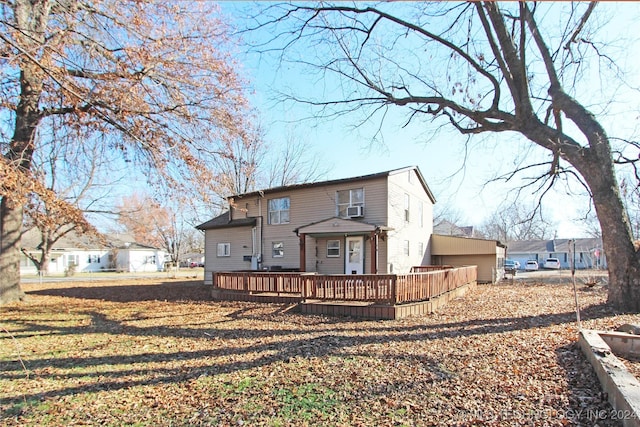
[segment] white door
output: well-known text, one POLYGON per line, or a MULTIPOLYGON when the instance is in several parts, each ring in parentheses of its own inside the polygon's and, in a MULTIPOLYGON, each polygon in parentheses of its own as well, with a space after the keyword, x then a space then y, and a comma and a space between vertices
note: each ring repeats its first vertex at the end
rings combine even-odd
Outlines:
POLYGON ((346 237, 345 270, 345 274, 364 274, 364 267, 363 248, 364 240, 363 236, 346 237))

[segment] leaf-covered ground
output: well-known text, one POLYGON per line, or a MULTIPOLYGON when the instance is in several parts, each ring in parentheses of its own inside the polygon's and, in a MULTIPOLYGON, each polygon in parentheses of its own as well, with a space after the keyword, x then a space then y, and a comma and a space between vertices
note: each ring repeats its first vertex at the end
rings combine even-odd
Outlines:
MULTIPOLYGON (((286 306, 209 301, 207 288, 200 281, 182 282, 158 279, 142 281, 25 285, 30 301, 0 308, 0 425, 113 425, 186 426, 197 425, 334 426, 525 425, 554 426, 567 425, 618 425, 590 366, 578 348, 574 297, 570 284, 513 283, 481 286, 436 314, 388 322, 301 315, 286 306)), ((638 316, 617 314, 605 304, 606 290, 600 286, 578 288, 583 328, 612 329, 624 323, 638 323, 638 316)))

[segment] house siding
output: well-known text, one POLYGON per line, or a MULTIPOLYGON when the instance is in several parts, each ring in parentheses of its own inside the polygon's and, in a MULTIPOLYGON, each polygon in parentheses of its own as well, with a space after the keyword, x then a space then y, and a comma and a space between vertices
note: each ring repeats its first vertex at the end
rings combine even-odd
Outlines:
POLYGON ((496 254, 498 250, 498 247, 495 240, 488 240, 467 238, 451 236, 447 236, 434 234, 431 238, 432 240, 432 246, 431 250, 433 255, 456 255, 479 254, 496 254))
POLYGON ((462 266, 469 265, 477 265, 478 282, 492 283, 500 279, 500 272, 502 271, 506 251, 504 246, 493 240, 488 240, 435 234, 431 236, 431 252, 433 264, 444 265, 462 266))
MULTIPOLYGON (((372 266, 374 259, 379 273, 409 273, 411 266, 423 264, 430 260, 429 237, 432 231, 433 198, 416 168, 407 168, 399 170, 358 178, 259 191, 229 198, 231 212, 230 219, 235 221, 256 217, 256 233, 261 246, 256 251, 262 255, 261 267, 300 268, 300 242, 296 229, 306 235, 305 246, 305 270, 331 274, 345 273, 345 236, 364 235, 363 257, 365 273, 373 273, 372 266), (348 190, 362 188, 364 193, 364 209, 362 218, 339 221, 337 226, 330 220, 338 215, 336 203, 338 191, 348 190), (268 200, 289 197, 289 222, 284 224, 269 224, 268 200), (326 256, 326 240, 339 239, 341 243, 341 255, 335 258, 326 256), (377 252, 373 251, 368 230, 375 231, 377 226, 383 229, 394 228, 379 235, 377 252), (410 194, 412 204, 410 222, 404 222, 404 193, 410 194), (284 257, 274 257, 272 251, 273 242, 283 242, 284 257), (410 242, 409 256, 402 254, 405 239, 410 242), (422 223, 418 217, 418 202, 422 203, 422 223)), ((221 228, 205 229, 206 248, 205 275, 211 281, 211 271, 246 269, 251 267, 250 262, 242 261, 242 255, 251 255, 251 228, 234 226, 231 222, 228 229, 224 223, 221 228), (232 246, 230 259, 223 264, 216 259, 216 245, 222 241, 230 242, 232 246), (245 244, 250 250, 238 256, 233 249, 245 244)))
POLYGON ((233 228, 209 230, 205 230, 205 284, 212 284, 212 272, 217 271, 249 270, 251 267, 251 261, 244 261, 244 255, 252 255, 252 227, 237 227, 233 228), (218 257, 217 252, 217 247, 218 243, 230 243, 230 257, 218 257))
POLYGON ((321 274, 329 274, 344 273, 345 257, 345 237, 330 237, 328 238, 320 238, 316 239, 316 248, 317 256, 307 256, 308 261, 307 266, 307 271, 316 271, 321 274), (330 240, 336 240, 340 241, 340 253, 338 257, 327 257, 327 242, 330 240))
POLYGON ((500 280, 500 276, 501 266, 498 266, 499 260, 495 255, 438 255, 433 257, 437 259, 437 264, 444 265, 451 265, 455 267, 459 267, 471 265, 477 265, 477 281, 481 283, 494 283, 500 280))
MULTIPOLYGON (((237 197, 233 200, 232 219, 238 219, 252 217, 261 217, 265 219, 262 228, 262 241, 263 267, 280 266, 284 268, 299 268, 300 260, 299 237, 295 234, 295 229, 320 220, 331 218, 337 216, 336 199, 338 191, 360 188, 364 189, 364 215, 361 221, 372 224, 385 224, 387 219, 386 214, 386 181, 385 176, 365 181, 323 185, 292 191, 274 192, 264 196, 237 197), (268 224, 268 200, 281 198, 290 197, 289 224, 268 224), (272 242, 284 242, 284 258, 274 258, 272 254, 272 242)), ((306 268, 310 271, 316 271, 315 267, 322 257, 315 258, 315 239, 308 237, 306 242, 307 256, 306 268)), ((370 247, 365 241, 365 269, 370 272, 370 247)), ((230 233, 238 233, 237 228, 225 229, 230 233)), ((220 233, 224 230, 206 230, 210 232, 220 233)), ((211 248, 207 248, 207 253, 212 253, 211 248)), ((326 265, 335 265, 331 262, 326 265)), ((343 265, 340 271, 345 270, 343 265)))
POLYGON ((427 260, 431 259, 429 242, 433 227, 432 221, 433 209, 433 203, 425 192, 423 187, 419 180, 415 170, 409 170, 390 175, 388 179, 388 199, 386 204, 388 210, 389 226, 393 229, 389 231, 388 246, 388 256, 386 253, 384 259, 386 265, 387 273, 394 273, 401 274, 409 272, 412 266, 422 265, 427 260), (405 221, 405 195, 409 195, 409 220, 405 221), (420 222, 418 205, 422 202, 422 223, 420 222), (409 256, 405 255, 405 244, 408 240, 409 244, 409 256), (419 243, 422 243, 423 250, 419 254, 418 249, 419 243))

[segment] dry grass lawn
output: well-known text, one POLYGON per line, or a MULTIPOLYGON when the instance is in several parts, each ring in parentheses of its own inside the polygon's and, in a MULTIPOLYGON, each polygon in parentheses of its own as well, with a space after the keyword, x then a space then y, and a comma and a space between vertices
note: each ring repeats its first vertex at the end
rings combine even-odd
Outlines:
MULTIPOLYGON (((377 321, 299 315, 285 306, 209 301, 208 290, 200 281, 181 282, 160 279, 138 281, 25 285, 29 301, 0 308, 0 425, 41 426, 45 425, 178 426, 207 425, 238 426, 327 425, 331 426, 526 425, 618 425, 593 372, 578 348, 572 285, 517 282, 481 287, 432 315, 393 321, 377 321)), ((600 285, 590 288, 579 286, 582 323, 587 328, 612 329, 624 323, 638 323, 637 316, 617 313, 606 305, 606 290, 600 285)))

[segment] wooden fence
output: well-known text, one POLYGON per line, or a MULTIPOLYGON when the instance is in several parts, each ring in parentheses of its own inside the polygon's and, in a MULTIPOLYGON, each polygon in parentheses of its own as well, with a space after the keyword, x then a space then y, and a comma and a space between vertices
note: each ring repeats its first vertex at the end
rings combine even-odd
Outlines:
POLYGON ((454 268, 449 266, 437 269, 429 267, 429 271, 411 273, 403 275, 388 274, 338 275, 323 275, 311 273, 257 272, 223 272, 213 273, 213 284, 215 288, 250 293, 271 293, 282 295, 300 296, 302 300, 341 301, 355 301, 384 303, 393 305, 410 302, 426 301, 477 280, 477 266, 470 266, 454 268))

